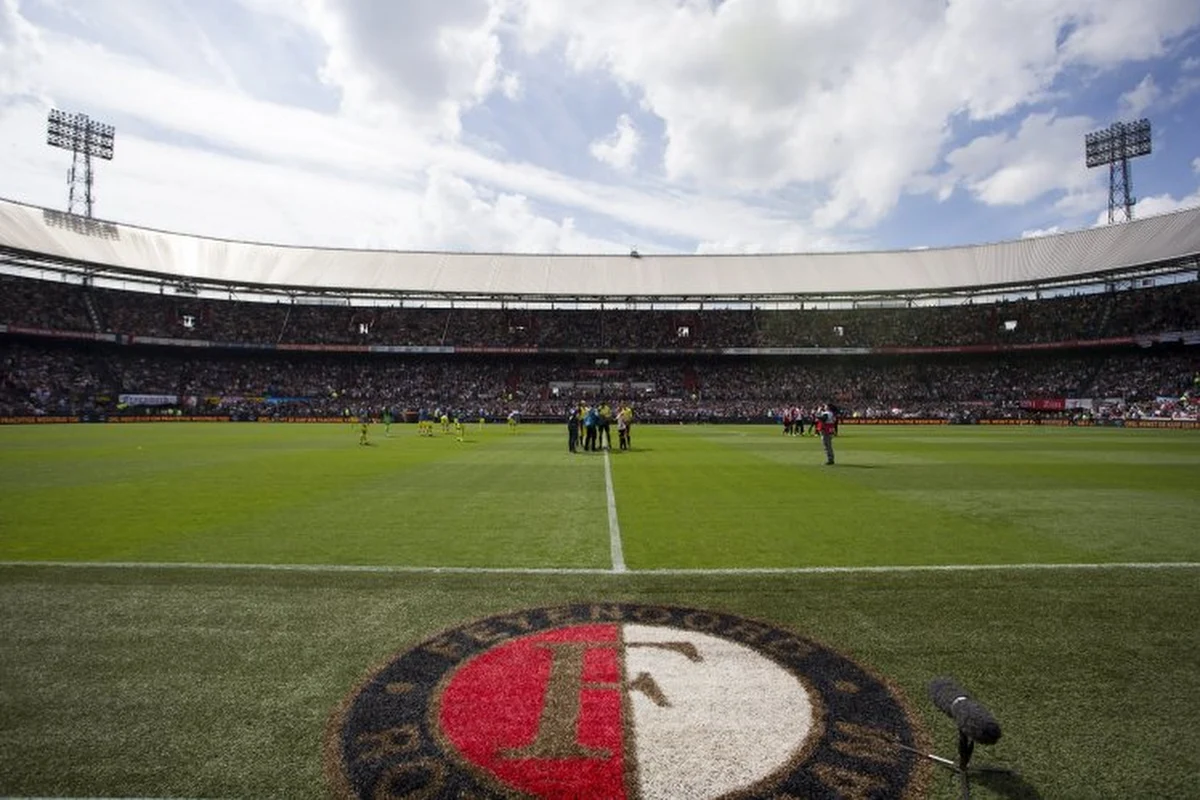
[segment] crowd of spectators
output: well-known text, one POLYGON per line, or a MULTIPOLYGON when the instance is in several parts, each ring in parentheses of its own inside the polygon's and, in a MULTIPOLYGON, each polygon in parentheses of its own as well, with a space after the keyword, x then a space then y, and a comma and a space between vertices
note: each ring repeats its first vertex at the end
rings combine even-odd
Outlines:
POLYGON ((862 416, 977 415, 1018 413, 1024 400, 1041 397, 1116 398, 1120 411, 1189 413, 1195 405, 1170 400, 1192 391, 1200 360, 1194 348, 1071 348, 1073 341, 1200 330, 1200 282, 980 305, 839 310, 556 310, 380 307, 258 303, 100 289, 68 283, 0 275, 0 323, 26 328, 166 339, 203 340, 219 346, 204 348, 49 341, 25 334, 0 338, 0 415, 138 412, 121 406, 121 394, 167 395, 189 413, 322 416, 360 409, 450 407, 500 417, 515 409, 529 416, 559 416, 574 401, 590 398, 630 401, 646 419, 764 418, 780 407, 832 400, 862 416), (721 348, 813 347, 894 349, 1068 342, 1043 354, 1010 351, 984 355, 716 356, 721 348), (418 355, 330 353, 222 348, 236 346, 381 344, 425 347, 558 349, 561 355, 418 355))
POLYGON ((691 351, 735 347, 845 347, 898 348, 977 345, 999 346, 1123 337, 1200 329, 1200 280, 1155 287, 973 305, 791 310, 549 310, 348 306, 344 303, 319 305, 203 299, 185 294, 128 292, 0 275, 0 322, 38 328, 249 344, 375 345, 691 351))
POLYGON ((1154 410, 1191 393, 1200 401, 1200 353, 1193 348, 1122 349, 1083 353, 932 356, 716 357, 644 356, 599 368, 590 362, 562 357, 541 357, 241 352, 45 341, 9 336, 0 341, 0 416, 29 415, 144 413, 144 409, 124 407, 120 395, 169 395, 168 405, 189 414, 320 416, 443 408, 499 419, 515 409, 528 417, 557 417, 578 400, 599 399, 632 403, 643 419, 763 419, 784 407, 834 401, 851 414, 872 417, 1012 416, 1031 398, 1092 398, 1117 401, 1118 406, 1154 410))
POLYGON ((0 323, 14 323, 33 328, 75 331, 91 331, 95 327, 88 314, 85 303, 85 294, 81 287, 65 283, 18 278, 0 274, 0 323))
POLYGON ((26 344, 0 339, 0 416, 21 415, 74 415, 95 407, 96 399, 115 385, 108 367, 108 355, 83 347, 49 347, 39 344, 26 344))

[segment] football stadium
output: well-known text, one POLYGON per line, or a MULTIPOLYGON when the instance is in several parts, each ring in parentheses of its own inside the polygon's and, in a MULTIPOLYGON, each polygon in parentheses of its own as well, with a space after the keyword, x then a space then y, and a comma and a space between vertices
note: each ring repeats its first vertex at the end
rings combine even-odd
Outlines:
POLYGON ((880 0, 213 0, 0 0, 0 798, 342 798, 613 800, 1089 800, 1200 797, 1200 747, 1187 743, 1200 711, 1200 45, 1200 2, 880 0))
POLYGON ((0 699, 0 793, 36 797, 960 797, 1018 798, 1190 797, 1200 763, 1185 726, 1200 713, 1200 422, 1200 209, 1023 241, 918 251, 761 256, 538 256, 326 250, 207 239, 110 223, 7 201, 0 203, 0 476, 0 699), (607 415, 591 448, 568 441, 590 407, 607 415))

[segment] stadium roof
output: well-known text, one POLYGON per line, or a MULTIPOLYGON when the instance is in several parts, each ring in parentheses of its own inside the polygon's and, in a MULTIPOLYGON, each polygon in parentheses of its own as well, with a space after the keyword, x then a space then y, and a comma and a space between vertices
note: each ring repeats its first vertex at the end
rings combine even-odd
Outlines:
POLYGON ((824 294, 932 293, 1005 286, 1023 286, 1074 281, 1200 255, 1200 208, 1120 224, 1039 238, 980 245, 906 251, 755 255, 543 255, 374 251, 299 247, 220 240, 89 220, 0 199, 0 249, 37 263, 67 263, 123 272, 151 273, 164 279, 333 291, 541 298, 687 298, 808 296, 824 294))

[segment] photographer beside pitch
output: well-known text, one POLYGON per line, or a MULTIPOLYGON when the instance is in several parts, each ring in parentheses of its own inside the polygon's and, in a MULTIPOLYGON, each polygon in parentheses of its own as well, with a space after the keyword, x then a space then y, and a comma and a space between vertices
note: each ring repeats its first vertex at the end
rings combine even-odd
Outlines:
POLYGON ((837 432, 837 407, 831 402, 827 402, 820 410, 817 415, 817 427, 826 455, 826 465, 834 465, 835 461, 832 441, 837 432))

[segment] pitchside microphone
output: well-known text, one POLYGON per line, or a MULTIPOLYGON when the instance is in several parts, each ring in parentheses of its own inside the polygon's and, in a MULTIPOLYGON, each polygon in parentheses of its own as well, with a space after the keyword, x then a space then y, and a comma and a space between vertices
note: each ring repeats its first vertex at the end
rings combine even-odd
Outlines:
POLYGON ((995 744, 1001 737, 1001 729, 999 724, 987 708, 971 697, 969 693, 949 677, 940 677, 930 681, 929 690, 931 700, 938 709, 954 720, 960 732, 974 742, 985 745, 995 744))

